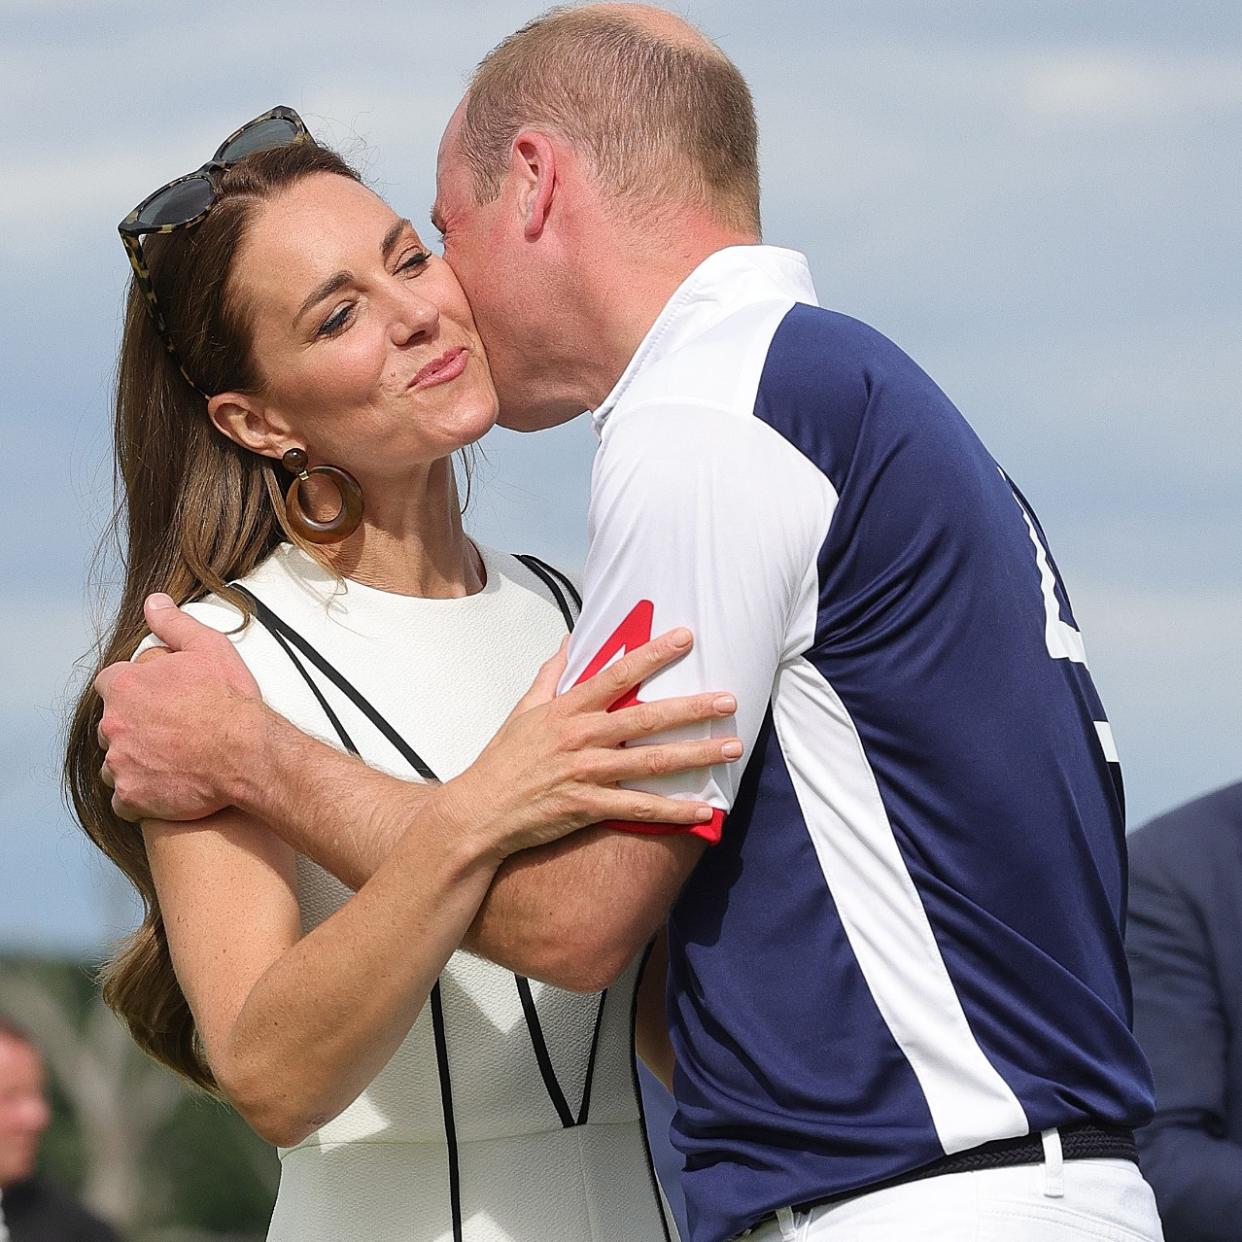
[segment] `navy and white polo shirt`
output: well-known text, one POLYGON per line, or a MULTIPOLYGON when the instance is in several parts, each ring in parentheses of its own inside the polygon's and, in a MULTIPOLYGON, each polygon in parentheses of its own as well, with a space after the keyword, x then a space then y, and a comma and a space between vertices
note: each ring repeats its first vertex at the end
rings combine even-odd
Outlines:
POLYGON ((1115 750, 1064 589, 1035 514, 945 395, 891 342, 861 323, 818 307, 803 257, 777 248, 735 247, 711 255, 674 295, 595 418, 601 441, 593 476, 584 612, 573 637, 566 686, 651 634, 684 624, 696 634, 693 652, 642 688, 644 699, 722 688, 738 695, 736 729, 748 748, 745 766, 652 781, 647 788, 710 800, 724 820, 720 843, 702 858, 671 913, 669 1009, 676 1055, 674 1142, 686 1159, 684 1185, 693 1242, 721 1242, 777 1207, 859 1189, 984 1142, 1084 1120, 1140 1125, 1152 1112, 1150 1073, 1130 1031, 1130 996, 1121 937, 1125 888, 1122 792, 1115 750))

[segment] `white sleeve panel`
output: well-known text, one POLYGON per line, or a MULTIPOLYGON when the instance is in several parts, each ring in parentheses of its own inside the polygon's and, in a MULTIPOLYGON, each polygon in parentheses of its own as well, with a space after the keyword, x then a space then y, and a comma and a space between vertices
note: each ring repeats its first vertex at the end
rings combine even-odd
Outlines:
MULTIPOLYGON (((766 713, 778 664, 790 655, 791 628, 836 501, 826 477, 768 425, 753 417, 712 406, 652 404, 618 412, 606 425, 593 479, 582 615, 573 635, 562 691, 651 636, 684 624, 696 636, 693 651, 642 687, 642 700, 724 690, 738 697, 738 716, 679 732, 678 737, 738 734, 750 753, 766 713)), ((669 796, 704 799, 726 811, 735 798, 743 764, 714 767, 709 773, 653 778, 640 787, 669 796)))

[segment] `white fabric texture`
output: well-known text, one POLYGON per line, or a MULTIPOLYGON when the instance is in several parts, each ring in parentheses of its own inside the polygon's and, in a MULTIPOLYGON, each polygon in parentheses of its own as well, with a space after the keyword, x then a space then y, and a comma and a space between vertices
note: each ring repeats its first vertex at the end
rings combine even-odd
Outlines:
POLYGON ((1132 1162, 1112 1159, 1067 1160, 1061 1168, 1060 1194, 1050 1181, 1048 1165, 1038 1164, 944 1175, 873 1192, 806 1212, 782 1213, 783 1221, 772 1221, 746 1235, 746 1242, 1161 1242, 1163 1236, 1153 1193, 1132 1162))
MULTIPOLYGON (((631 1061, 631 1011, 636 965, 607 993, 586 1125, 563 1129, 542 1079, 512 973, 461 951, 448 962, 441 983, 459 1159, 464 1242, 653 1242, 666 1236, 641 1129, 631 1061)), ((443 780, 458 774, 475 758, 565 635, 565 622, 548 589, 516 558, 480 547, 486 573, 485 590, 463 599, 414 599, 335 579, 303 552, 284 544, 243 582, 257 597, 332 663, 374 706, 443 780)), ((282 1179, 268 1242, 451 1242, 449 1166, 430 1007, 426 1005, 395 1056, 351 1106, 295 1148, 281 1151, 282 1179)), ((599 999, 530 982, 552 1064, 572 1113, 580 1106, 599 999)), ((339 747, 335 732, 290 659, 263 626, 255 622, 231 638, 259 683, 265 701, 303 730, 339 747)), ((412 775, 408 764, 344 695, 303 661, 367 762, 405 778, 412 775)), ((299 902, 306 931, 323 921, 349 897, 349 890, 307 858, 298 859, 299 902)), ((210 597, 187 611, 223 632, 235 629, 239 616, 229 605, 210 597)))

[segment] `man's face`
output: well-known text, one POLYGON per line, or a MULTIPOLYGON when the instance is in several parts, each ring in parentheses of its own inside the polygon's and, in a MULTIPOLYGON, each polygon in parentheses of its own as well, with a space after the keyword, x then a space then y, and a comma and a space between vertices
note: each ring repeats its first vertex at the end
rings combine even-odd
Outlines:
POLYGON ((44 1091, 44 1075, 42 1061, 37 1051, 22 1041, 0 1034, 0 1189, 30 1177, 35 1171, 40 1140, 50 1121, 50 1110, 44 1091))
POLYGON ((500 406, 500 424, 519 430, 535 430, 556 424, 586 407, 580 405, 566 412, 557 385, 562 369, 550 364, 551 346, 556 338, 555 311, 547 295, 547 273, 539 270, 540 257, 524 237, 521 220, 510 181, 503 182, 500 193, 490 203, 477 203, 472 171, 460 151, 458 136, 465 107, 464 100, 446 126, 437 161, 437 193, 431 221, 443 238, 444 257, 452 267, 470 303, 476 326, 485 346, 500 406))

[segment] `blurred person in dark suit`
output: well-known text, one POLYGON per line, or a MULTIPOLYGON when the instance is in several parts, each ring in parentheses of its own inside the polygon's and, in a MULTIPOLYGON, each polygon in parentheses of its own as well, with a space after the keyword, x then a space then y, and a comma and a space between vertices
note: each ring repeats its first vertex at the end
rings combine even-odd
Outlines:
POLYGON ((120 1242, 117 1234, 35 1173, 40 1143, 52 1115, 45 1091, 45 1074, 41 1055, 23 1028, 0 1014, 0 1242, 120 1242))
POLYGON ((1130 900, 1127 945, 1134 987, 1135 1031, 1154 1071, 1157 1101, 1156 1119, 1137 1135, 1145 1175, 1155 1191, 1168 1242, 1236 1242, 1242 1235, 1242 785, 1241 781, 1181 807, 1149 823, 1130 837, 1130 900))

